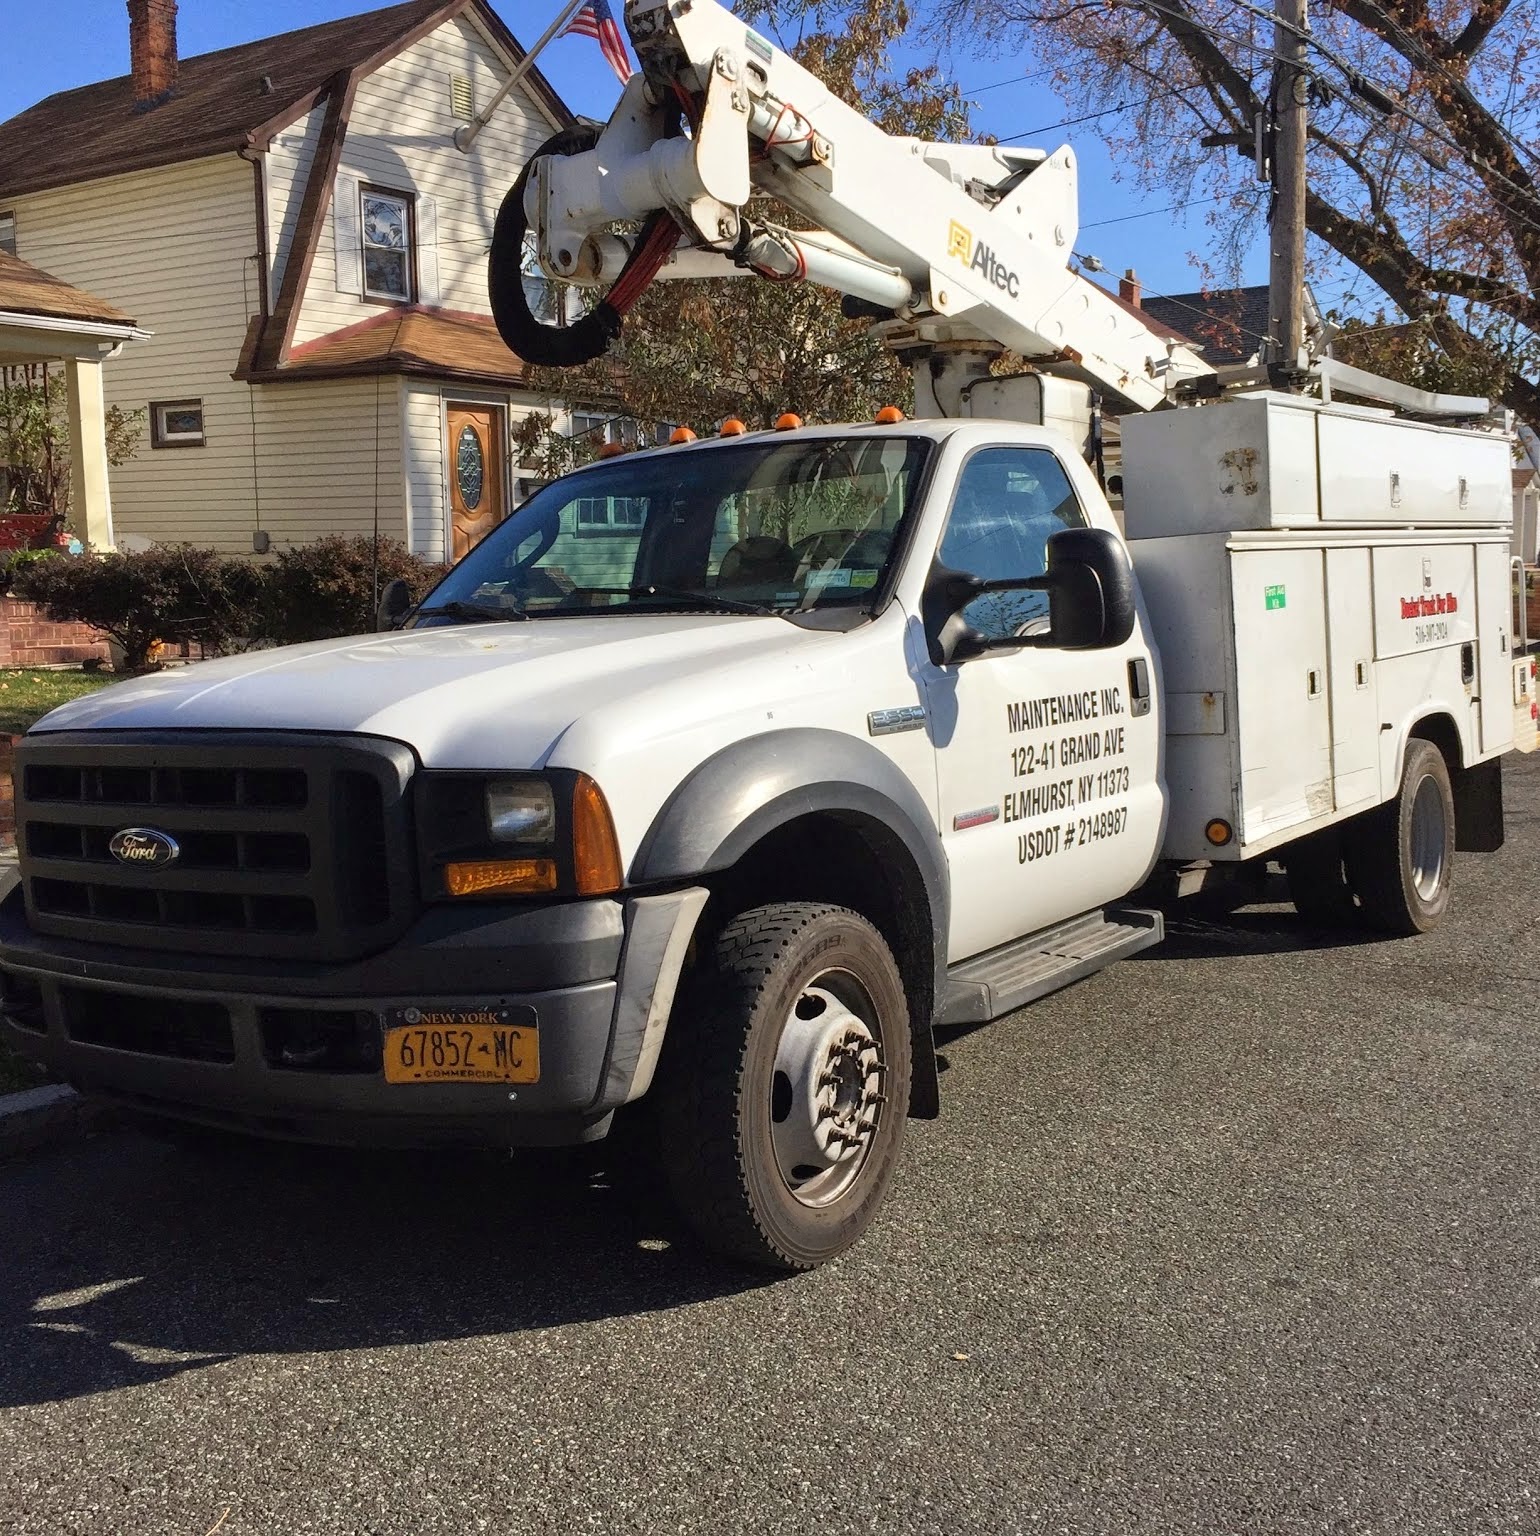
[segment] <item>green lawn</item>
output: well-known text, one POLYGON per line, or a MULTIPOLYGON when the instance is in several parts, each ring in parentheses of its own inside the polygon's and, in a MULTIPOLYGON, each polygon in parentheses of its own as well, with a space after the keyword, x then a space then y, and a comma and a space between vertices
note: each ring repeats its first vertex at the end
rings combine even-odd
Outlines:
POLYGON ((59 705, 96 690, 116 680, 111 673, 88 673, 78 670, 61 671, 14 669, 0 671, 0 735, 21 735, 38 719, 59 705))

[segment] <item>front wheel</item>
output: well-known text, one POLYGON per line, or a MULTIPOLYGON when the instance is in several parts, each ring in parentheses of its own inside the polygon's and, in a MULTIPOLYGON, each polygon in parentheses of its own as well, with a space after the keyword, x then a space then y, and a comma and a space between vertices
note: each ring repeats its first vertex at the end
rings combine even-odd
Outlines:
POLYGON ((668 1032, 656 1103, 662 1155, 673 1201, 688 1224, 710 1247, 743 1262, 790 1271, 811 1269, 852 1245, 870 1225, 890 1183, 898 1155, 910 1090, 911 1050, 907 1001, 893 956, 875 927, 853 911, 821 904, 783 902, 743 912, 722 929, 710 969, 690 992, 668 1032))

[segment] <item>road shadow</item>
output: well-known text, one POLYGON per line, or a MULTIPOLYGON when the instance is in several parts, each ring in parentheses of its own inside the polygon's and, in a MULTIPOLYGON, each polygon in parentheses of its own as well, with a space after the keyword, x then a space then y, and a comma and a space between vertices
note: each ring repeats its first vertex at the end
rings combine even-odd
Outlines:
POLYGON ((774 1282, 775 1276, 726 1268, 683 1243, 647 1199, 609 1177, 601 1148, 506 1157, 337 1151, 217 1138, 177 1139, 133 1127, 0 1169, 0 1407, 49 1402, 152 1382, 249 1353, 319 1352, 479 1337, 680 1307, 774 1282))

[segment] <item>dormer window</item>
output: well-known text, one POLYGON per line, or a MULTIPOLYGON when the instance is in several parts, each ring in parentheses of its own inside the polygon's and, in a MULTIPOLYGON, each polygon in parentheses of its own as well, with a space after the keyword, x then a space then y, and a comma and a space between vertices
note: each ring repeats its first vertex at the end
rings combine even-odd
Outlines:
POLYGON ((364 295, 369 298, 386 302, 411 303, 413 296, 413 271, 414 265, 412 199, 406 195, 365 186, 360 189, 364 295))

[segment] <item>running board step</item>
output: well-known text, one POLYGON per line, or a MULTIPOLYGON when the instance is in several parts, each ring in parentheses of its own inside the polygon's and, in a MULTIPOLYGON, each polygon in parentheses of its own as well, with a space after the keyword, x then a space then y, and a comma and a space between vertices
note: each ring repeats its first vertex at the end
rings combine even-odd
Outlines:
POLYGON ((1110 964, 1162 941, 1164 929, 1159 911, 1130 908, 1115 908, 1086 914, 949 967, 937 1022, 948 1025, 991 1021, 1091 974, 1110 964))

